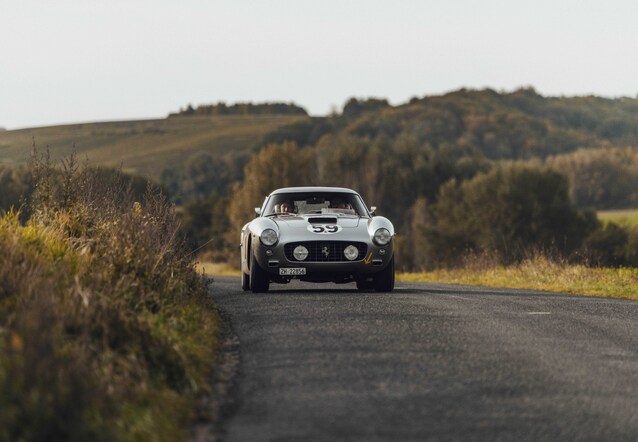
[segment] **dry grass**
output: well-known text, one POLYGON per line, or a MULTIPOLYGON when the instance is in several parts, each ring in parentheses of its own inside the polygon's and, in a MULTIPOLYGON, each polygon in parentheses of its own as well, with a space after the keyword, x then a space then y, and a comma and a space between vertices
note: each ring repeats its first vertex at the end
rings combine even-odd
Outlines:
POLYGON ((554 261, 542 256, 537 256, 524 261, 518 265, 507 267, 488 265, 484 266, 476 265, 461 269, 444 269, 418 273, 404 273, 397 276, 398 281, 413 282, 433 282, 474 285, 508 288, 520 288, 596 296, 638 299, 638 268, 592 268, 580 265, 572 265, 554 261))
POLYGON ((208 276, 240 276, 241 274, 240 270, 236 267, 230 266, 232 265, 226 263, 210 262, 198 262, 196 265, 197 271, 204 274, 208 276))

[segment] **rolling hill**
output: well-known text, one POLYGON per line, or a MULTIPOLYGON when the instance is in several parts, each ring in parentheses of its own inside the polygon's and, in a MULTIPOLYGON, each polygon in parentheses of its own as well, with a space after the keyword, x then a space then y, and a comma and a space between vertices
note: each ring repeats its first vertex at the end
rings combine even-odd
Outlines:
POLYGON ((0 163, 23 163, 29 160, 33 141, 41 151, 49 145, 52 160, 56 161, 69 155, 75 147, 80 159, 88 158, 91 164, 118 167, 122 164, 123 170, 157 179, 165 168, 181 166, 191 156, 199 152, 218 153, 233 151, 240 153, 249 153, 258 147, 263 137, 280 127, 309 119, 305 116, 277 115, 225 115, 221 116, 202 116, 174 117, 163 119, 79 124, 23 129, 0 132, 0 163))
MULTIPOLYGON (((433 201, 440 184, 452 178, 465 179, 492 163, 507 160, 548 160, 555 156, 572 155, 562 162, 592 164, 622 156, 626 171, 606 167, 606 175, 619 176, 632 185, 636 174, 635 154, 638 144, 638 98, 568 97, 544 97, 529 87, 510 92, 460 89, 443 95, 414 98, 406 103, 395 106, 380 98, 349 99, 341 113, 322 117, 309 117, 302 108, 292 105, 253 105, 249 103, 227 106, 222 103, 183 110, 164 119, 81 124, 35 128, 0 132, 0 163, 23 163, 28 160, 33 140, 41 151, 48 145, 54 161, 67 156, 75 148, 81 161, 85 157, 93 164, 123 168, 127 172, 144 175, 156 180, 167 170, 176 186, 189 177, 193 188, 200 180, 221 182, 196 190, 204 196, 214 189, 223 192, 227 184, 243 180, 243 168, 253 154, 267 144, 291 141, 302 147, 310 146, 319 149, 325 159, 338 160, 344 165, 354 162, 360 166, 377 150, 384 153, 384 176, 414 177, 407 195, 422 185, 418 193, 433 201), (611 154, 604 149, 625 147, 631 150, 611 154)), ((617 199, 604 205, 590 198, 583 205, 601 208, 623 208, 628 202, 617 199)), ((597 170, 589 174, 570 166, 561 170, 569 175, 600 177, 597 170)), ((338 179, 340 175, 332 171, 329 179, 338 179)), ((369 167, 363 171, 366 176, 373 174, 369 167)), ((603 180, 596 178, 595 187, 603 180)))

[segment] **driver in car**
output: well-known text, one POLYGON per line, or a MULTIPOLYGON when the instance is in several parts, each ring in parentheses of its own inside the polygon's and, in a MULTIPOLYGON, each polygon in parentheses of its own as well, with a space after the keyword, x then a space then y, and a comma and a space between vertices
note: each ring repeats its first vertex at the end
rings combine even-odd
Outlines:
POLYGON ((331 202, 330 206, 331 208, 340 209, 350 209, 351 207, 349 204, 340 199, 336 199, 332 201, 331 202))
POLYGON ((282 204, 281 202, 280 211, 282 213, 292 213, 293 209, 292 206, 293 205, 288 202, 283 202, 282 204))

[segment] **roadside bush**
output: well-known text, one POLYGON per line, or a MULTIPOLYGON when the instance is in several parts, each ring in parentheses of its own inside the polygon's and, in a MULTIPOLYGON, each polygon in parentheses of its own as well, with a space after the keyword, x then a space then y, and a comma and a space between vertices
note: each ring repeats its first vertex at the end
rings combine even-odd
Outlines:
POLYGON ((18 210, 22 204, 32 191, 31 175, 25 166, 19 166, 4 164, 0 164, 0 212, 5 212, 11 209, 18 210))
POLYGON ((566 178, 558 173, 544 168, 512 163, 498 166, 491 171, 459 184, 453 180, 442 187, 437 202, 433 208, 433 224, 425 229, 430 266, 445 265, 459 265, 463 256, 470 253, 494 252, 501 263, 506 264, 520 261, 532 250, 549 251, 567 256, 579 247, 583 240, 596 226, 595 215, 578 212, 569 201, 566 178))
POLYGON ((595 230, 584 240, 580 253, 584 262, 590 265, 601 267, 612 267, 631 266, 638 267, 638 232, 634 229, 627 229, 611 222, 602 226, 595 230))
POLYGON ((227 254, 223 247, 223 238, 229 228, 230 223, 227 217, 227 210, 230 198, 226 197, 222 197, 213 191, 206 199, 194 199, 185 204, 182 211, 180 220, 182 228, 186 235, 188 249, 194 252, 197 252, 200 257, 205 256, 207 259, 215 261, 225 261, 227 254))
POLYGON ((627 265, 632 266, 638 268, 638 228, 630 228, 626 231, 628 232, 627 249, 626 255, 627 259, 627 265))
POLYGON ((426 198, 419 198, 405 213, 405 220, 403 229, 399 235, 395 238, 395 246, 396 262, 400 271, 421 270, 428 267, 428 256, 425 252, 429 246, 423 233, 427 225, 431 222, 430 217, 428 204, 426 198))
POLYGON ((59 182, 49 180, 54 174, 50 164, 41 158, 35 160, 35 190, 31 219, 23 226, 14 213, 0 219, 0 344, 0 440, 182 440, 196 409, 196 396, 206 390, 206 379, 214 357, 217 314, 210 304, 205 283, 195 271, 178 235, 177 222, 172 207, 162 195, 149 186, 143 198, 137 202, 129 182, 115 175, 106 176, 91 169, 79 170, 72 158, 66 161, 59 182))

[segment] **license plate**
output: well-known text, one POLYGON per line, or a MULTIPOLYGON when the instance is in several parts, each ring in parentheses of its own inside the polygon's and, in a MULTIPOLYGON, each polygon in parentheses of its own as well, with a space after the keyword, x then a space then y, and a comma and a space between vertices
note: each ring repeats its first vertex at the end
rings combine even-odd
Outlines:
POLYGON ((280 268, 279 270, 279 274, 282 275, 288 276, 301 275, 305 275, 306 273, 306 268, 280 268))

